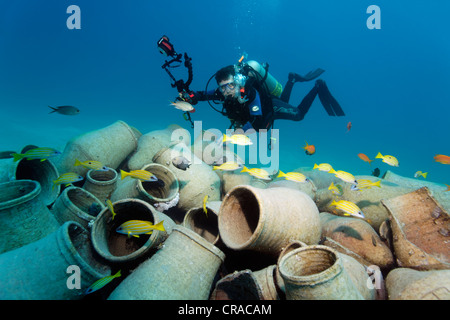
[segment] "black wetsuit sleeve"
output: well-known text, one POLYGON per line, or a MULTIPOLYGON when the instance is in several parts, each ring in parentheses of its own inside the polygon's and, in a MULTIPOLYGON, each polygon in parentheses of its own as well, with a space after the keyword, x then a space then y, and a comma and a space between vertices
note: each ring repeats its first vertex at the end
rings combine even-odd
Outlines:
POLYGON ((215 90, 210 90, 206 92, 204 91, 196 91, 194 92, 196 100, 198 101, 217 100, 223 100, 223 96, 217 89, 215 90))

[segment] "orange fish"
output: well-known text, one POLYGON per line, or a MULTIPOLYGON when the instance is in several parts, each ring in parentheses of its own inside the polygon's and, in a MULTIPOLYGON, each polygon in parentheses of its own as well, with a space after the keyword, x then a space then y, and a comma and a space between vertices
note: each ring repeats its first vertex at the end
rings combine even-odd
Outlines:
POLYGON ((306 146, 302 148, 305 149, 305 153, 308 155, 311 155, 315 153, 315 146, 313 145, 308 145, 308 144, 305 140, 306 146))
POLYGON ((447 190, 443 191, 446 192, 450 191, 450 185, 446 184, 445 185, 447 186, 447 190))
POLYGON ((350 122, 348 122, 347 127, 347 132, 350 131, 351 127, 352 127, 352 123, 350 122))
POLYGON ((443 164, 450 164, 450 156, 448 156, 439 154, 434 157, 434 159, 435 161, 443 164))
POLYGON ((359 152, 358 157, 364 161, 368 162, 370 165, 373 160, 369 159, 370 158, 366 155, 362 153, 360 153, 359 152))

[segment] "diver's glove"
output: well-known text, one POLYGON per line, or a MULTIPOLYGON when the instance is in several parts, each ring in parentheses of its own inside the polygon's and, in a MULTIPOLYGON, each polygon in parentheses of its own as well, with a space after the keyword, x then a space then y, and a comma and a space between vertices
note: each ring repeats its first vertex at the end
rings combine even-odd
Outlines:
POLYGON ((198 99, 196 98, 196 94, 192 91, 188 92, 180 92, 180 97, 182 100, 187 102, 191 104, 191 105, 195 105, 198 103, 198 99))

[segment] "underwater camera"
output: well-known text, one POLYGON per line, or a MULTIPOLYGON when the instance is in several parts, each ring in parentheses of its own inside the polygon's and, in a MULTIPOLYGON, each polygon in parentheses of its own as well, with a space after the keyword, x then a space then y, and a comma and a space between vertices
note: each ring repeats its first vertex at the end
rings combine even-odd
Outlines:
POLYGON ((162 55, 169 56, 173 57, 177 55, 174 49, 174 47, 170 42, 168 37, 164 35, 158 40, 157 44, 158 48, 162 55))

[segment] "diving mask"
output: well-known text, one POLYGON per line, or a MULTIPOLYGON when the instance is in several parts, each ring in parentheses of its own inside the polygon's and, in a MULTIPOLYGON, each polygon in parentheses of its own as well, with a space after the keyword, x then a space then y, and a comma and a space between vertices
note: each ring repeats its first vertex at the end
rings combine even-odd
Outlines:
POLYGON ((223 93, 225 93, 227 91, 233 91, 236 87, 236 83, 233 81, 229 81, 231 82, 228 82, 219 86, 219 90, 223 93))

